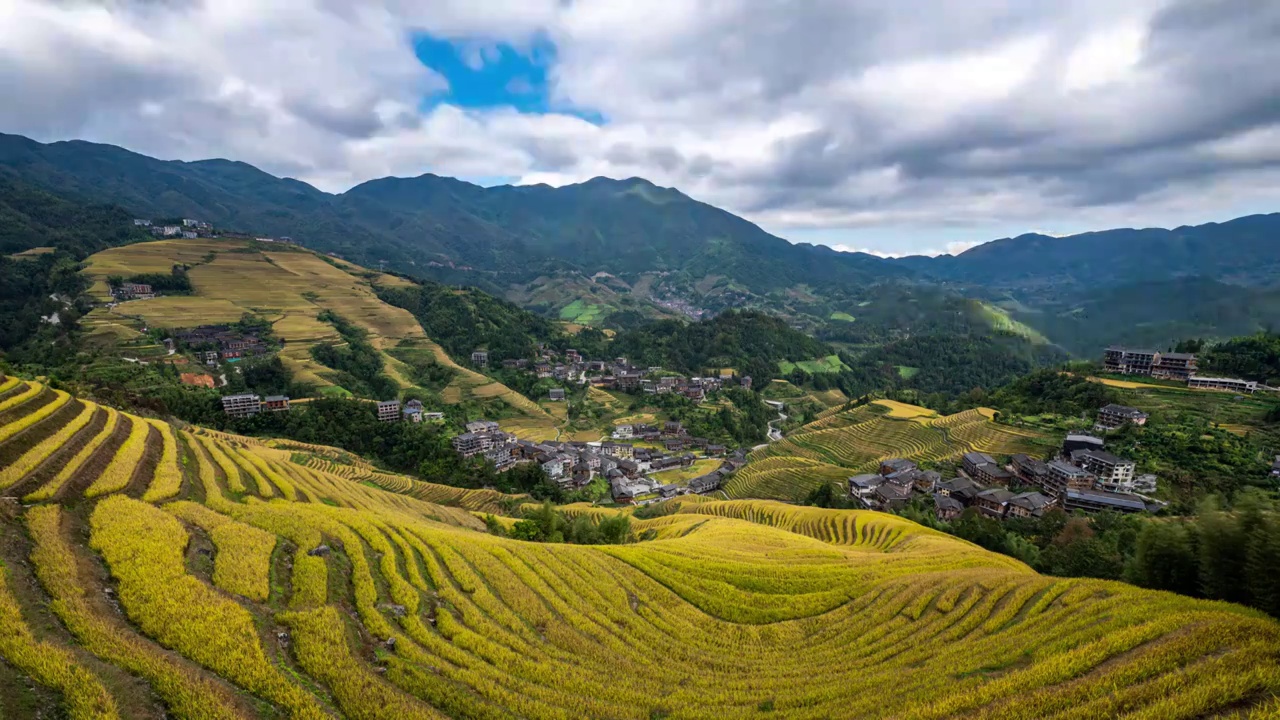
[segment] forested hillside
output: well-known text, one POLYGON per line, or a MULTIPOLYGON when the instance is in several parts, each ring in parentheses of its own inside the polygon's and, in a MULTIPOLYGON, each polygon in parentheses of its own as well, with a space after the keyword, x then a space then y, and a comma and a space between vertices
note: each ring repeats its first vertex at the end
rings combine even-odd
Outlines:
POLYGON ((831 348, 801 332, 792 329, 782 319, 757 312, 730 312, 702 322, 658 321, 618 335, 611 350, 637 364, 658 366, 692 374, 700 373, 712 368, 731 368, 754 377, 769 378, 777 375, 779 361, 805 361, 831 354, 831 348))
POLYGON ((555 349, 574 347, 595 357, 604 344, 604 336, 598 330, 586 329, 580 336, 571 337, 552 321, 522 309, 511 303, 474 288, 457 288, 428 281, 409 286, 378 287, 378 295, 383 301, 411 312, 431 338, 441 345, 454 357, 468 357, 473 350, 488 350, 491 362, 534 356, 539 343, 555 349))
POLYGON ((89 285, 79 274, 79 262, 96 250, 146 239, 147 235, 133 226, 130 215, 122 208, 106 205, 91 205, 61 198, 24 183, 0 177, 0 356, 7 354, 18 360, 40 360, 74 351, 66 341, 68 334, 74 332, 77 318, 89 309, 76 299, 89 285))

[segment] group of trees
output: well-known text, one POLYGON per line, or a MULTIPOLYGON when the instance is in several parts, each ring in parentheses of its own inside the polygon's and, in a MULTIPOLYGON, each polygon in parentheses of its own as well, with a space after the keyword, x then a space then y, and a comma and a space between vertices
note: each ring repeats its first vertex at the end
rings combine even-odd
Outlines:
POLYGON ((0 356, 7 356, 11 362, 51 364, 66 362, 77 350, 73 341, 78 318, 90 309, 88 301, 80 297, 90 284, 79 272, 83 260, 90 254, 106 248, 147 239, 146 233, 133 226, 129 213, 119 207, 72 202, 6 177, 0 179, 0 356), (16 257, 12 255, 37 248, 45 249, 39 254, 16 257), (56 312, 58 323, 45 322, 56 312))
POLYGON ((112 287, 118 287, 125 282, 150 285, 155 292, 172 295, 185 295, 193 292, 193 287, 189 278, 186 265, 175 264, 172 268, 170 273, 155 272, 151 273, 138 273, 127 276, 115 275, 109 276, 107 282, 112 287))
POLYGON ((990 405, 1006 413, 1025 415, 1052 413, 1069 417, 1091 416, 1097 409, 1120 400, 1117 392, 1112 388, 1101 383, 1089 381, 1085 375, 1067 372, 1054 368, 1043 368, 1018 378, 995 391, 988 400, 990 405))
POLYGON ((709 368, 732 367, 741 375, 749 375, 760 382, 779 377, 779 361, 805 361, 834 353, 827 345, 792 327, 780 318, 756 311, 727 311, 711 319, 690 323, 677 320, 662 320, 619 333, 612 343, 611 354, 628 358, 633 364, 657 366, 689 374, 699 374, 709 368))
MULTIPOLYGON (((1198 363, 1202 373, 1255 380, 1270 385, 1280 384, 1280 333, 1262 332, 1253 335, 1231 339, 1224 342, 1207 346, 1202 353, 1198 363)), ((1206 345, 1203 341, 1196 341, 1196 346, 1199 350, 1206 345)))
POLYGON ((333 312, 325 310, 318 314, 317 319, 332 324, 346 344, 322 343, 312 346, 311 353, 314 359, 337 372, 336 383, 359 396, 380 400, 398 397, 399 386, 384 373, 383 358, 367 339, 365 331, 333 312))
POLYGON ((415 286, 378 288, 378 296, 389 304, 408 310, 421 324, 428 335, 455 358, 466 358, 476 349, 487 349, 491 363, 498 363, 505 359, 533 358, 540 343, 555 349, 576 348, 591 357, 602 356, 607 340, 601 331, 588 328, 571 337, 552 321, 494 296, 472 288, 458 288, 427 281, 415 286))
POLYGON ((690 435, 739 446, 749 446, 763 441, 767 434, 769 421, 776 417, 776 413, 760 399, 758 393, 738 387, 727 387, 719 391, 719 399, 725 401, 717 408, 701 406, 686 398, 672 393, 648 396, 634 403, 631 410, 637 412, 652 408, 660 409, 667 417, 681 422, 685 429, 690 435))

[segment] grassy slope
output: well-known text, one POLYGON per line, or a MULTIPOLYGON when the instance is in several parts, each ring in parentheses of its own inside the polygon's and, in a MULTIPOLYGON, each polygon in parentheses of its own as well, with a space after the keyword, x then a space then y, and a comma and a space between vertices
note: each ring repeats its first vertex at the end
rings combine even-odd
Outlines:
MULTIPOLYGON (((29 626, 51 648, 87 647, 104 662, 75 649, 86 677, 116 678, 120 663, 145 669, 145 678, 169 678, 153 695, 104 683, 139 715, 160 716, 162 706, 183 702, 213 717, 242 717, 256 694, 265 717, 288 705, 297 717, 320 717, 313 708, 333 702, 345 717, 745 718, 771 712, 780 717, 1106 717, 1135 711, 1150 717, 1210 717, 1226 711, 1275 710, 1280 688, 1280 625, 1243 608, 1139 590, 1119 583, 1042 577, 1014 561, 890 515, 794 507, 767 501, 712 502, 691 496, 671 504, 667 516, 632 523, 658 539, 624 546, 568 546, 517 542, 487 535, 475 514, 421 499, 426 497, 487 510, 500 500, 378 473, 336 449, 261 441, 199 430, 179 434, 178 499, 204 505, 147 503, 118 494, 93 502, 81 497, 90 476, 73 480, 50 500, 28 507, 6 504, 13 525, 30 527, 31 543, 0 545, 5 565, 17 568, 35 548, 34 572, 43 583, 16 597, 24 613, 6 615, 8 636, 29 626), (29 621, 49 608, 75 629, 76 638, 29 621), (268 587, 265 601, 234 596, 232 587, 268 587), (101 597, 113 574, 123 616, 101 597), (332 549, 319 557, 306 552, 323 541, 332 549), (147 591, 163 575, 166 592, 147 591)), ((56 429, 54 418, 0 445, 0 454, 20 455, 56 429)), ((67 457, 55 453, 48 465, 0 493, 21 495, 39 486, 67 457)), ((136 498, 150 482, 158 449, 152 448, 125 494, 136 498)), ((615 511, 571 505, 569 514, 598 517, 615 511)))
MULTIPOLYGON (((532 419, 551 422, 535 404, 501 384, 455 363, 439 345, 431 341, 410 313, 382 302, 375 294, 366 270, 344 262, 331 262, 312 252, 237 240, 167 240, 115 248, 90 257, 86 271, 95 281, 93 292, 104 295, 108 276, 150 272, 167 272, 176 263, 192 264, 189 274, 196 293, 190 296, 175 296, 121 303, 109 315, 97 310, 90 320, 95 323, 95 333, 108 333, 111 323, 128 328, 134 318, 163 327, 182 327, 237 320, 246 311, 272 320, 274 330, 286 343, 280 357, 300 381, 315 383, 323 389, 333 384, 322 376, 327 370, 311 358, 310 349, 320 342, 342 341, 333 326, 315 319, 320 310, 329 309, 367 331, 371 343, 382 352, 406 340, 433 352, 438 362, 458 371, 455 379, 443 394, 446 402, 498 398, 532 419)), ((406 365, 383 352, 385 370, 402 388, 412 386, 406 365)), ((373 282, 398 285, 405 280, 380 274, 373 282)))

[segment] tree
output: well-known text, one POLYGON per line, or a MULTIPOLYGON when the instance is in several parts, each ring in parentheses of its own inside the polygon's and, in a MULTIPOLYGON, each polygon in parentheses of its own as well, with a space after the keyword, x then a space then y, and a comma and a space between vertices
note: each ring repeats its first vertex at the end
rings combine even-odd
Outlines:
POLYGON ((1249 595, 1247 585, 1243 582, 1245 561, 1248 538, 1237 519, 1219 509, 1215 498, 1208 498, 1201 506, 1199 517, 1199 581, 1201 593, 1207 598, 1246 603, 1249 595))
POLYGON ((1181 522, 1148 522, 1138 537, 1132 565, 1131 578, 1134 583, 1144 587, 1175 592, 1186 595, 1198 595, 1200 571, 1196 545, 1188 526, 1181 522))

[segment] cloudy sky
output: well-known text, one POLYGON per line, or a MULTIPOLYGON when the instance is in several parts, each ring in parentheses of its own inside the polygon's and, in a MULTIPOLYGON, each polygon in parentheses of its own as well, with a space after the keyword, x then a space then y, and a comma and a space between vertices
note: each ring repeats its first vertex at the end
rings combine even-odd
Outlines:
POLYGON ((1173 226, 1280 209, 1280 2, 1266 0, 1075 0, 1069 3, 996 0, 417 0, 0 0, 0 130, 46 141, 75 138, 111 143, 165 159, 233 158, 337 192, 370 178, 433 172, 483 183, 573 183, 595 176, 641 176, 746 216, 785 238, 890 254, 959 250, 978 241, 1033 231, 1059 234, 1118 226, 1173 226))

